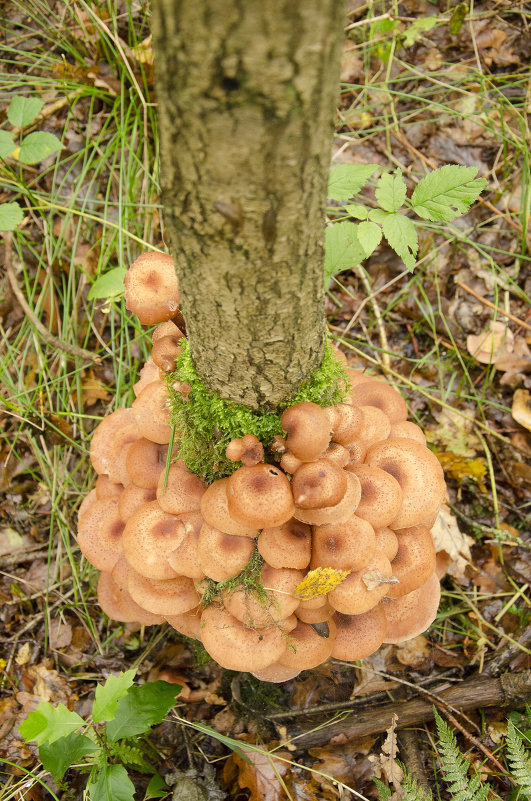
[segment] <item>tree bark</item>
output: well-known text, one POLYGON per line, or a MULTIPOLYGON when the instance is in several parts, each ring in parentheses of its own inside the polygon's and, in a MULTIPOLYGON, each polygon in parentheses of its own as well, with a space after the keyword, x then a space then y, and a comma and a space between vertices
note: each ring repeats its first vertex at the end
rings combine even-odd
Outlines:
POLYGON ((209 389, 255 410, 272 410, 291 397, 323 359, 325 335, 323 267, 324 207, 337 93, 344 7, 342 0, 193 0, 153 0, 153 26, 161 159, 161 177, 166 227, 179 278, 182 303, 194 365, 209 389))

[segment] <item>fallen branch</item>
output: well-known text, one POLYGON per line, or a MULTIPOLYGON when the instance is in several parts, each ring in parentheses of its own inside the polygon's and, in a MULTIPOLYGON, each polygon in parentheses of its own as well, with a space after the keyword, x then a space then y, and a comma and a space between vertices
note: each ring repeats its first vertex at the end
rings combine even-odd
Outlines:
MULTIPOLYGON (((433 719, 433 702, 418 698, 407 702, 390 704, 365 710, 352 717, 309 732, 307 724, 303 727, 291 729, 288 733, 298 748, 307 748, 328 744, 333 737, 344 735, 349 739, 366 736, 384 731, 390 727, 393 715, 398 714, 397 729, 425 722, 433 719)), ((517 674, 507 673, 492 680, 482 675, 477 675, 439 693, 432 693, 444 704, 461 711, 494 706, 519 706, 531 701, 531 669, 517 674)))

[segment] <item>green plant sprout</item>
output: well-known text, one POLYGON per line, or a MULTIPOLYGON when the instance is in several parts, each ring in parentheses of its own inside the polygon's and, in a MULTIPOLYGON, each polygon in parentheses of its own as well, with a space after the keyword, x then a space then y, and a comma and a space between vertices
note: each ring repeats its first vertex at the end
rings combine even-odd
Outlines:
MULTIPOLYGON (((20 135, 23 129, 35 122, 45 104, 40 98, 17 95, 11 100, 7 113, 8 120, 15 130, 14 131, 0 130, 0 159, 4 160, 10 158, 24 165, 33 165, 61 150, 63 146, 59 139, 52 133, 41 131, 34 131, 24 136, 20 135), (19 139, 14 138, 18 133, 19 139)), ((23 221, 23 212, 18 202, 14 201, 0 204, 0 231, 12 231, 23 221)))

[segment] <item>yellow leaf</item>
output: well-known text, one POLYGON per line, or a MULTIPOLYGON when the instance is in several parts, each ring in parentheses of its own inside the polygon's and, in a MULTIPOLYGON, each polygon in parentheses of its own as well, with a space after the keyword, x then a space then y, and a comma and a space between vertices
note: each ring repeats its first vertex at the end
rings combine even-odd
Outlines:
POLYGON ((448 452, 438 452, 436 455, 440 462, 446 474, 453 478, 460 484, 467 478, 475 479, 481 492, 488 492, 483 480, 487 471, 486 462, 483 456, 475 459, 460 458, 456 453, 448 452))
POLYGON ((319 567, 310 571, 299 585, 296 587, 294 595, 302 600, 309 600, 327 594, 340 584, 349 574, 352 571, 346 570, 341 570, 328 567, 319 567))
POLYGON ((531 431, 531 394, 528 390, 522 389, 517 389, 514 394, 511 413, 516 422, 531 431))

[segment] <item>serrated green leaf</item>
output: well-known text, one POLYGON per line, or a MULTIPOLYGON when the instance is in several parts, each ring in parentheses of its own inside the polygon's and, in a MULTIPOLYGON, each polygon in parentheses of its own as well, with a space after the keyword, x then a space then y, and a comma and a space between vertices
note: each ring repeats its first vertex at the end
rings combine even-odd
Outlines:
POLYGON ((383 232, 389 244, 402 259, 410 271, 414 269, 416 262, 416 256, 418 249, 418 238, 414 223, 409 218, 402 214, 394 213, 386 216, 382 223, 383 232))
POLYGON ((483 178, 474 179, 479 168, 454 165, 446 165, 427 174, 418 184, 411 197, 411 202, 413 209, 417 215, 424 219, 432 221, 449 221, 462 214, 466 213, 488 182, 483 178))
POLYGON ((29 165, 37 163, 63 148, 63 146, 58 138, 54 135, 50 133, 37 131, 29 134, 22 140, 17 157, 20 162, 29 165))
POLYGON ((120 699, 125 696, 133 683, 136 671, 130 670, 116 675, 110 675, 104 684, 99 684, 96 688, 94 704, 93 703, 92 717, 95 722, 110 721, 114 718, 117 705, 120 699))
POLYGON ((55 781, 59 782, 63 777, 67 769, 78 762, 84 757, 94 753, 100 747, 86 736, 72 731, 70 734, 57 740, 52 743, 42 744, 39 748, 39 757, 45 769, 51 773, 55 781))
POLYGON ((349 269, 360 263, 365 257, 364 252, 358 240, 355 225, 347 221, 343 221, 328 226, 325 231, 325 263, 324 267, 325 277, 325 287, 328 288, 333 274, 349 269))
POLYGON ((84 725, 85 721, 76 713, 69 710, 61 703, 54 707, 48 702, 41 702, 35 711, 30 712, 27 718, 19 727, 20 734, 27 740, 34 741, 40 746, 44 743, 52 743, 84 725))
POLYGON ((6 158, 10 156, 16 148, 16 144, 12 133, 4 130, 0 130, 0 158, 6 158))
POLYGON ((464 21, 469 11, 468 3, 461 2, 454 9, 451 16, 449 24, 449 31, 451 35, 457 35, 460 31, 464 21))
POLYGON ((95 280, 88 294, 88 300, 101 299, 114 299, 124 293, 124 278, 127 271, 126 268, 120 267, 112 269, 95 280))
POLYGON ((170 709, 175 705, 177 696, 182 688, 178 685, 160 681, 148 682, 140 686, 134 686, 129 689, 127 695, 119 700, 115 713, 114 719, 107 724, 106 732, 109 739, 113 741, 145 732, 155 725, 161 722, 170 709))
POLYGON ((390 213, 381 209, 371 209, 367 217, 372 221, 381 225, 383 221, 390 213))
POLYGON ((126 769, 121 765, 113 765, 105 764, 95 777, 91 777, 87 785, 87 791, 90 801, 134 801, 134 796, 135 788, 127 773, 126 769))
POLYGON ((24 218, 23 212, 18 203, 14 202, 4 203, 0 204, 0 231, 12 231, 21 223, 24 218))
POLYGON ((370 221, 360 222, 357 228, 357 236, 367 258, 370 256, 379 244, 382 238, 382 228, 374 222, 370 221))
POLYGON ((423 34, 431 30, 438 22, 438 17, 422 17, 415 20, 404 32, 403 45, 408 48, 413 46, 420 38, 421 40, 423 34))
POLYGON ((337 201, 346 200, 352 197, 358 193, 369 179, 380 167, 376 164, 339 164, 332 166, 330 172, 328 190, 328 198, 337 201))
POLYGON ((149 801, 149 799, 160 798, 168 795, 170 791, 163 778, 157 773, 150 778, 143 801, 149 801))
POLYGON ((344 206, 344 210, 351 216, 359 220, 366 220, 368 215, 368 209, 364 206, 360 204, 349 204, 344 206))
POLYGON ((396 174, 386 173, 382 175, 378 182, 375 192, 376 198, 382 209, 389 212, 396 212, 403 204, 406 197, 407 188, 404 180, 401 171, 397 169, 396 174))
POLYGON ((7 114, 9 122, 15 127, 24 127, 32 123, 44 106, 44 102, 39 97, 25 97, 17 94, 11 101, 8 110, 7 114))

